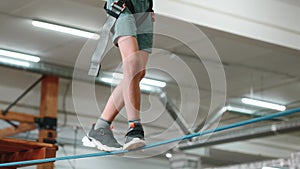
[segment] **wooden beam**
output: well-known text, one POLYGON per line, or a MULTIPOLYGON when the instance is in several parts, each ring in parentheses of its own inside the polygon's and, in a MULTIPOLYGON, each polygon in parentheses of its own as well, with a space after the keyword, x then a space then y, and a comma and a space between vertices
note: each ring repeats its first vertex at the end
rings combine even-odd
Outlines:
MULTIPOLYGON (((29 141, 15 139, 9 138, 1 138, 0 141, 0 163, 14 162, 19 161, 33 160, 38 159, 51 158, 56 156, 56 152, 58 148, 56 145, 29 141)), ((13 168, 9 168, 9 169, 16 168, 16 167, 11 167, 13 168)), ((43 165, 47 165, 49 163, 47 163, 43 165)), ((17 167, 21 167, 22 166, 17 166, 17 167)))
POLYGON ((0 130, 0 138, 11 136, 16 134, 21 133, 32 130, 36 129, 38 127, 35 124, 31 123, 20 123, 18 126, 18 128, 16 128, 12 126, 7 128, 1 129, 0 130))
MULTIPOLYGON (((48 163, 40 164, 37 166, 37 169, 53 169, 54 167, 54 163, 52 162, 48 163)), ((56 150, 52 149, 46 149, 45 153, 44 154, 45 157, 43 158, 48 158, 55 157, 56 155, 56 150)))
MULTIPOLYGON (((58 104, 58 95, 59 83, 59 79, 58 77, 50 76, 44 76, 46 77, 42 80, 41 87, 41 93, 40 114, 40 118, 50 118, 55 119, 57 118, 58 104)), ((43 142, 47 141, 47 142, 51 141, 55 142, 56 140, 56 129, 50 129, 44 128, 39 131, 39 136, 38 140, 39 142, 43 142)), ((37 169, 53 169, 54 167, 54 163, 46 163, 48 164, 44 164, 38 165, 37 169)), ((51 152, 48 156, 52 156, 51 152)))
POLYGON ((0 152, 1 154, 1 150, 4 149, 9 146, 15 147, 19 149, 23 148, 25 150, 33 149, 37 148, 44 147, 50 148, 55 147, 57 148, 57 146, 52 144, 44 143, 37 142, 24 140, 9 138, 0 138, 0 152))
MULTIPOLYGON (((56 119, 57 118, 58 104, 58 96, 59 78, 57 77, 51 76, 47 76, 42 80, 41 87, 41 94, 40 113, 40 118, 52 118, 56 119)), ((42 129, 41 129, 39 133, 39 142, 44 142, 45 138, 47 140, 51 140, 55 141, 56 139, 56 130, 42 129)))
POLYGON ((7 155, 7 156, 1 158, 5 159, 4 161, 8 162, 25 161, 29 160, 42 159, 53 157, 55 157, 56 149, 57 148, 53 148, 41 147, 43 148, 38 148, 25 151, 16 152, 8 154, 7 155))
POLYGON ((2 111, 1 109, 0 118, 1 119, 6 120, 10 120, 15 121, 27 123, 33 123, 35 122, 35 118, 39 117, 37 116, 31 115, 23 113, 15 112, 6 112, 8 113, 4 116, 2 115, 2 111))
POLYGON ((41 91, 41 95, 40 112, 41 117, 50 117, 55 118, 57 117, 58 103, 58 92, 59 78, 57 77, 50 76, 46 76, 42 81, 41 91))

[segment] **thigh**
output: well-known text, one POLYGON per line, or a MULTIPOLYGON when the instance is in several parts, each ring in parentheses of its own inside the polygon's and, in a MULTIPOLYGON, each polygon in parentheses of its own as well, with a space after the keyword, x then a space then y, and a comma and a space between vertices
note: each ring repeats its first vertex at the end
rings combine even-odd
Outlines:
POLYGON ((143 70, 145 69, 148 59, 149 53, 145 51, 141 50, 139 50, 137 38, 130 36, 123 36, 118 39, 119 48, 121 53, 122 59, 124 62, 129 56, 130 58, 135 60, 138 61, 141 67, 139 67, 143 70))
POLYGON ((138 43, 136 37, 130 36, 123 36, 119 37, 117 42, 118 42, 119 47, 122 58, 122 60, 124 60, 128 57, 132 56, 137 55, 137 53, 139 50, 138 43))

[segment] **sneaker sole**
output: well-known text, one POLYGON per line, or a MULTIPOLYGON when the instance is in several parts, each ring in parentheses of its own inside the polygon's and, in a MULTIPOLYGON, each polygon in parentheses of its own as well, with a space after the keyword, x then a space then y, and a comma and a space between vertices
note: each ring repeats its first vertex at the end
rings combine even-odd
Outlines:
POLYGON ((85 135, 82 139, 82 142, 83 146, 88 147, 92 147, 93 148, 97 146, 91 141, 93 140, 91 140, 86 136, 85 135))
POLYGON ((102 143, 91 137, 85 136, 82 140, 83 142, 84 140, 83 145, 91 145, 88 147, 96 147, 98 150, 103 151, 111 152, 112 151, 122 150, 122 147, 118 148, 112 147, 106 146, 108 145, 103 145, 102 143), (86 141, 90 141, 90 143, 89 143, 86 141), (95 146, 92 146, 93 145, 95 146))
POLYGON ((134 138, 134 139, 127 143, 123 145, 123 150, 132 150, 142 147, 146 145, 145 141, 138 138, 134 138))

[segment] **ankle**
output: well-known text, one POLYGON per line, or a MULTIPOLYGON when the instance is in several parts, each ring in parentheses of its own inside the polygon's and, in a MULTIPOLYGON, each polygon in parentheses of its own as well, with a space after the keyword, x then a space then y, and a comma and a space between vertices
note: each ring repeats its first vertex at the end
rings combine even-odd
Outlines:
POLYGON ((130 128, 134 128, 134 127, 136 124, 141 125, 141 119, 136 119, 134 120, 128 120, 129 129, 130 128))
POLYGON ((111 122, 108 121, 100 117, 97 121, 95 125, 95 129, 102 128, 110 128, 111 122))

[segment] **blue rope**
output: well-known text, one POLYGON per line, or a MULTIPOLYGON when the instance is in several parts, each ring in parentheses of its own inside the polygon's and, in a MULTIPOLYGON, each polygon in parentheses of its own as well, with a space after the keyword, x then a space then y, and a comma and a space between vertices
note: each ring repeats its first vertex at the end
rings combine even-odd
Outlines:
MULTIPOLYGON (((171 143, 189 139, 196 137, 202 136, 208 134, 221 131, 238 127, 254 123, 272 119, 278 117, 285 116, 300 112, 300 108, 296 108, 294 109, 293 109, 265 116, 252 119, 235 123, 223 126, 210 130, 208 130, 201 132, 191 134, 180 137, 162 141, 147 145, 138 149, 137 150, 148 149, 171 143)), ((105 156, 122 154, 130 152, 135 150, 117 150, 119 151, 107 152, 103 152, 88 154, 77 155, 61 157, 51 158, 36 160, 23 161, 15 162, 4 163, 0 164, 0 167, 5 167, 23 165, 29 165, 43 163, 58 161, 74 159, 86 158, 93 157, 98 157, 105 156)))

